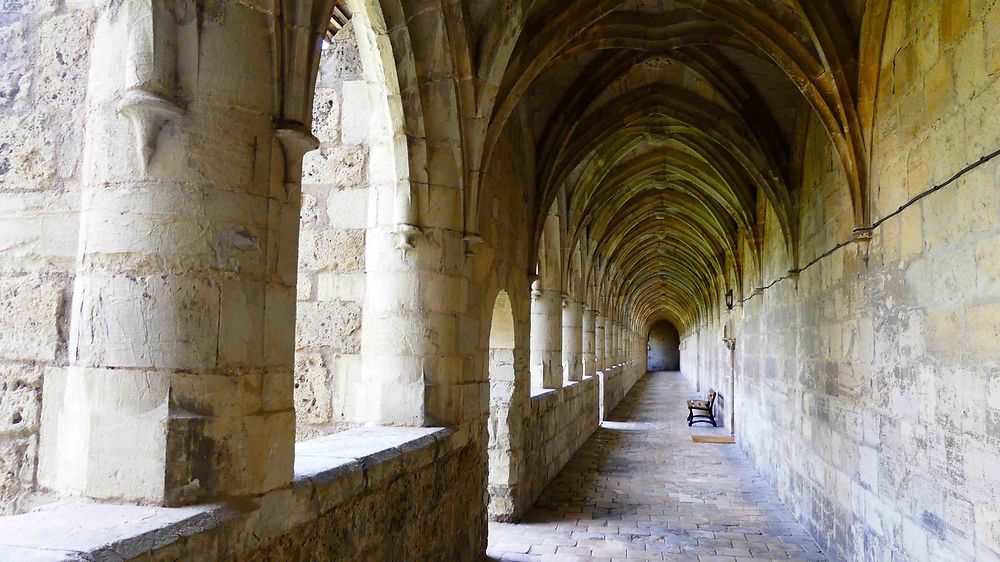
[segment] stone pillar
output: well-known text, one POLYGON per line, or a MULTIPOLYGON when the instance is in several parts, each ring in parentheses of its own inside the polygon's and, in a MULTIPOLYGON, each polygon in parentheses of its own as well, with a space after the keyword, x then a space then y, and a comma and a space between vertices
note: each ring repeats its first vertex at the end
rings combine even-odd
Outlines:
POLYGON ((634 333, 630 331, 628 336, 626 350, 627 356, 630 361, 634 361, 635 357, 635 347, 634 345, 635 337, 634 333))
POLYGON ((276 128, 271 95, 271 42, 246 40, 248 28, 266 35, 272 14, 251 3, 225 3, 226 17, 184 20, 164 2, 123 1, 101 15, 95 27, 88 91, 80 234, 69 336, 69 368, 45 376, 39 484, 61 492, 122 501, 177 505, 231 496, 256 495, 288 484, 292 474, 294 419, 292 396, 300 168, 303 152, 316 145, 305 127, 276 128), (218 47, 199 53, 198 44, 218 47))
POLYGON ((596 366, 595 345, 595 311, 589 307, 585 306, 583 310, 582 323, 582 354, 583 374, 586 376, 594 376, 597 370, 596 366))
POLYGON ((624 332, 622 334, 622 357, 624 357, 626 362, 631 361, 632 359, 632 348, 631 344, 632 340, 632 333, 626 325, 624 332))
POLYGON ((624 364, 626 359, 623 352, 624 330, 624 325, 619 322, 616 327, 616 355, 618 359, 618 364, 624 364))
POLYGON ((619 348, 623 363, 627 363, 631 358, 628 345, 629 333, 627 326, 623 326, 620 336, 619 348))
POLYGON ((614 335, 615 333, 615 321, 609 317, 606 321, 605 326, 605 369, 617 365, 615 353, 614 335))
POLYGON ((541 388, 558 388, 562 386, 562 296, 559 291, 541 290, 539 282, 535 280, 531 294, 530 367, 533 383, 540 383, 541 388))
POLYGON ((624 326, 621 322, 616 323, 615 338, 615 351, 617 362, 622 365, 626 359, 623 352, 624 330, 624 326))
POLYGON ((638 335, 635 331, 630 332, 629 351, 629 356, 631 360, 636 361, 638 360, 637 354, 638 350, 637 343, 638 339, 638 335))
POLYGON ((595 341, 594 345, 595 353, 595 367, 598 371, 602 371, 607 367, 606 358, 606 324, 607 320, 605 316, 601 315, 599 311, 595 309, 594 314, 594 319, 595 341))
POLYGON ((385 225, 366 230, 364 324, 361 336, 361 354, 369 422, 384 425, 410 426, 460 424, 479 407, 473 405, 478 392, 473 381, 461 382, 461 366, 465 356, 456 336, 466 306, 465 299, 458 296, 464 294, 468 285, 459 268, 447 266, 465 260, 461 234, 453 229, 422 227, 423 236, 439 241, 440 247, 430 244, 421 236, 405 254, 398 249, 398 234, 385 225))
POLYGON ((562 356, 564 376, 567 381, 581 381, 583 368, 582 359, 582 304, 568 297, 564 301, 562 320, 562 328, 563 350, 562 356))
POLYGON ((621 346, 623 331, 623 325, 619 322, 615 322, 614 339, 614 352, 617 365, 624 363, 624 359, 622 355, 622 346, 621 346))
POLYGON ((618 365, 620 362, 618 344, 620 324, 616 321, 611 321, 610 340, 608 347, 608 355, 613 365, 618 365))

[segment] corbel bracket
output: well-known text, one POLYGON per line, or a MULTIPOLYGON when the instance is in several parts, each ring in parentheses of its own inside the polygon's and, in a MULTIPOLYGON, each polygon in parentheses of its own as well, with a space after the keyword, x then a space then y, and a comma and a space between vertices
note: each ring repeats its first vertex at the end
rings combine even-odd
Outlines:
POLYGON ((465 254, 467 257, 471 257, 475 255, 480 247, 484 244, 484 240, 479 236, 475 234, 467 234, 463 239, 465 246, 465 254))
POLYGON ((852 240, 857 246, 858 254, 865 262, 867 264, 869 257, 870 246, 873 236, 873 229, 869 227, 861 228, 853 230, 852 240))
POLYGON ((184 110, 174 102, 162 96, 140 89, 132 89, 123 94, 117 105, 117 112, 131 121, 136 142, 136 146, 143 172, 145 172, 157 149, 159 134, 163 126, 169 121, 183 116, 184 110))

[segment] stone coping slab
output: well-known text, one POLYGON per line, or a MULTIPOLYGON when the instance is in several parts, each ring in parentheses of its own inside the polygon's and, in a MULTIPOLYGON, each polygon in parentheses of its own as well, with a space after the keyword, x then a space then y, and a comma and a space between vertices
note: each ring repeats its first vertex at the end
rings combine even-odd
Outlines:
POLYGON ((177 508, 104 503, 80 499, 66 500, 43 506, 29 513, 0 518, 0 560, 36 561, 41 562, 75 560, 126 560, 166 546, 182 538, 230 526, 242 536, 252 536, 258 541, 283 534, 298 524, 318 517, 355 496, 411 468, 434 462, 453 431, 442 428, 364 427, 296 443, 293 480, 288 487, 270 492, 261 497, 177 508))
POLYGON ((557 396, 560 389, 556 388, 552 388, 550 389, 531 389, 530 398, 532 400, 541 400, 550 397, 557 396))

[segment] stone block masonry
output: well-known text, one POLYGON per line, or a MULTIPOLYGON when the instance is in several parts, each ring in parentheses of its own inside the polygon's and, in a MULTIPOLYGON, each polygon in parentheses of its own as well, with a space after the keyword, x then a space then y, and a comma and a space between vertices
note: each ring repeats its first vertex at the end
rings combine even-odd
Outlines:
POLYGON ((175 509, 76 502, 8 519, 0 528, 0 559, 17 560, 123 559, 145 561, 192 560, 276 561, 293 560, 476 560, 482 550, 483 528, 477 533, 448 522, 480 520, 480 507, 465 500, 481 486, 464 468, 484 463, 477 445, 449 431, 431 428, 375 428, 352 430, 298 444, 294 479, 289 486, 250 501, 175 509), (434 505, 433 513, 427 513, 426 506, 434 505))
POLYGON ((626 399, 647 363, 645 337, 658 322, 677 327, 683 370, 699 394, 717 390, 717 415, 753 464, 831 560, 993 562, 1000 559, 1000 385, 1000 179, 1000 4, 994 0, 809 2, 700 0, 683 2, 308 0, 261 2, 188 0, 0 1, 0 517, 9 556, 282 559, 288 558, 475 559, 485 552, 488 517, 508 521, 524 514, 609 411, 626 399))
MULTIPOLYGON (((735 371, 737 442, 833 560, 1000 560, 1000 443, 996 442, 999 359, 997 249, 1000 245, 1000 163, 994 158, 967 170, 1000 146, 993 107, 1000 93, 996 63, 982 59, 1000 11, 994 3, 956 3, 894 6, 888 20, 890 47, 881 60, 886 88, 878 98, 881 126, 875 141, 876 215, 879 219, 866 260, 854 244, 838 249, 799 274, 750 297, 753 288, 744 288, 745 301, 718 322, 708 322, 685 335, 682 368, 690 381, 726 390, 735 371), (736 337, 735 367, 722 343, 724 329, 736 337), (935 32, 914 32, 915 21, 932 21, 935 32), (920 99, 921 111, 914 111, 910 101, 920 99)), ((847 206, 830 204, 806 208, 801 253, 805 264, 851 234, 841 219, 847 206)), ((803 199, 832 201, 844 178, 817 168, 804 176, 803 199)), ((816 131, 807 143, 820 157, 831 157, 816 131)), ((773 279, 785 276, 787 268, 777 262, 767 273, 773 279)), ((775 249, 779 242, 768 236, 768 245, 775 249)))

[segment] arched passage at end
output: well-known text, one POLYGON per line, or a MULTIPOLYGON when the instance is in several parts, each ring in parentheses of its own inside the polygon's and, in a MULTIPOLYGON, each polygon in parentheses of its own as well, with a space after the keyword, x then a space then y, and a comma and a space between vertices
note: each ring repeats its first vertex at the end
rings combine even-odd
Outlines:
POLYGON ((651 327, 647 340, 647 371, 680 371, 680 364, 679 335, 676 327, 667 320, 660 320, 651 327))

